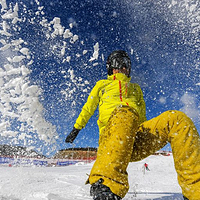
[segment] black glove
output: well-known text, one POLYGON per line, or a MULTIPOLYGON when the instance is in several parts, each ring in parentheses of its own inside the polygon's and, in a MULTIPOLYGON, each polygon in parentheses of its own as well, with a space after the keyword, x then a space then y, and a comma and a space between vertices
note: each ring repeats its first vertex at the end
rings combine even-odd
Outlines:
POLYGON ((68 143, 73 143, 73 142, 77 136, 80 131, 80 129, 76 129, 74 126, 73 129, 67 137, 66 136, 65 142, 68 143))

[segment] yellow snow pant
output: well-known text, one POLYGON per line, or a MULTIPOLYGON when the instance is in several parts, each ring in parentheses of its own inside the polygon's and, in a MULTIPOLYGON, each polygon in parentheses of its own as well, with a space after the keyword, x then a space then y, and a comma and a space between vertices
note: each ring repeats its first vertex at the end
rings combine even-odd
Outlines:
POLYGON ((103 184, 109 187, 113 193, 123 198, 129 190, 128 175, 126 170, 129 162, 133 162, 138 161, 147 157, 166 145, 169 141, 171 144, 175 166, 178 176, 178 181, 182 189, 183 195, 190 200, 195 200, 200 199, 200 140, 199 135, 192 121, 183 113, 179 111, 167 111, 157 117, 138 125, 138 116, 135 110, 127 106, 115 108, 104 130, 100 136, 97 157, 90 174, 89 183, 92 184, 96 182, 101 178, 104 180, 103 184))

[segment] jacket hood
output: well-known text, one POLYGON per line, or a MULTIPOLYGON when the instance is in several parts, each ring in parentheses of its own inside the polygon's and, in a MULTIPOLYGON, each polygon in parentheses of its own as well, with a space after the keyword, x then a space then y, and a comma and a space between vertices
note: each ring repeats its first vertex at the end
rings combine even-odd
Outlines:
POLYGON ((130 82, 131 78, 132 77, 127 77, 125 74, 121 73, 117 73, 109 76, 108 74, 108 80, 118 80, 128 82, 130 82))

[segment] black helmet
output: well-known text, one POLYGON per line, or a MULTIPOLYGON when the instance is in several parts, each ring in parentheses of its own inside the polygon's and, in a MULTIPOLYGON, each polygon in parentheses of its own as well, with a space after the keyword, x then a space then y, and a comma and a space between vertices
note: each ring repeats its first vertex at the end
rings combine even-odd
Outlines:
POLYGON ((129 72, 128 76, 130 75, 131 67, 131 62, 130 58, 126 52, 122 50, 115 50, 117 51, 113 51, 109 56, 107 60, 106 67, 108 71, 108 75, 112 75, 113 73, 113 69, 121 69, 125 68, 130 71, 129 72))

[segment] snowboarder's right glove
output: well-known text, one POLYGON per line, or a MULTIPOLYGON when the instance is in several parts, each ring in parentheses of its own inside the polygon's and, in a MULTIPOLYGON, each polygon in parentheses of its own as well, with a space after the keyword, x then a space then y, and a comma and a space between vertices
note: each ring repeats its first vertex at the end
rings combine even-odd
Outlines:
POLYGON ((74 126, 73 129, 67 137, 66 136, 65 142, 68 143, 73 143, 73 142, 77 136, 80 131, 80 129, 76 129, 74 126))

